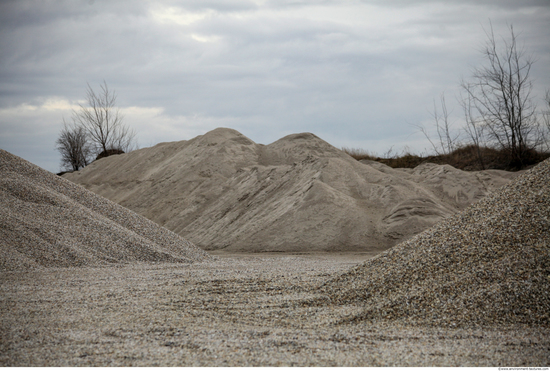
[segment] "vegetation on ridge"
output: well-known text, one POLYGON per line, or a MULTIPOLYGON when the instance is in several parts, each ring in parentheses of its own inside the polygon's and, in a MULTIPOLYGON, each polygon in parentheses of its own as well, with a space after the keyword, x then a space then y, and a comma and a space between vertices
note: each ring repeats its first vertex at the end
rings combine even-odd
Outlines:
POLYGON ((341 148, 344 152, 359 161, 364 160, 377 161, 393 168, 414 168, 419 165, 425 163, 433 163, 441 165, 447 164, 459 169, 467 171, 474 171, 486 169, 497 169, 502 170, 515 171, 528 168, 550 157, 550 153, 533 150, 529 151, 524 160, 524 166, 520 167, 514 166, 509 162, 509 153, 505 150, 486 147, 481 147, 480 151, 484 159, 485 166, 483 169, 478 159, 477 148, 473 145, 466 145, 455 149, 450 153, 430 155, 419 155, 408 152, 404 152, 400 154, 391 155, 391 151, 382 157, 366 150, 354 148, 341 148))

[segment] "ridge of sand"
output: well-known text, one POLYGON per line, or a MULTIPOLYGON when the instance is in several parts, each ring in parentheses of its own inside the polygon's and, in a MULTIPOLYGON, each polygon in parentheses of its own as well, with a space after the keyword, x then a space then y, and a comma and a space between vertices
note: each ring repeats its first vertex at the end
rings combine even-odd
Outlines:
POLYGON ((132 262, 190 262, 208 259, 208 254, 182 238, 139 215, 121 206, 95 194, 76 184, 46 171, 4 150, 0 151, 0 270, 16 270, 40 267, 98 266, 132 262))
POLYGON ((339 276, 324 285, 325 296, 319 301, 339 304, 360 303, 362 312, 347 319, 350 321, 373 321, 388 320, 433 326, 486 326, 518 324, 550 327, 550 160, 546 160, 505 186, 464 211, 441 222, 435 226, 339 276))
POLYGON ((291 134, 269 145, 258 144, 233 129, 219 128, 187 141, 161 143, 156 146, 98 160, 80 171, 63 175, 67 179, 79 184, 152 220, 207 250, 225 249, 229 251, 383 251, 463 209, 504 184, 518 174, 495 170, 474 172, 464 172, 448 166, 424 164, 411 171, 395 169, 376 163, 361 163, 311 133, 291 134))

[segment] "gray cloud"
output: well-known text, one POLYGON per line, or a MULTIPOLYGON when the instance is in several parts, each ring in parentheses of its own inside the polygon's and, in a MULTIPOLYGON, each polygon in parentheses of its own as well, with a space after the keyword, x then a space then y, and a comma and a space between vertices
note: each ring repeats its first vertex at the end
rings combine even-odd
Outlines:
MULTIPOLYGON (((482 27, 487 27, 489 18, 498 34, 506 34, 507 24, 513 24, 525 45, 538 59, 533 75, 539 96, 549 87, 550 45, 550 8, 545 1, 514 2, 510 1, 404 1, 394 2, 378 1, 350 2, 314 1, 198 1, 134 2, 86 1, 59 2, 1 2, 0 10, 0 146, 51 171, 58 171, 57 157, 53 147, 63 117, 70 118, 70 107, 84 97, 87 81, 95 88, 104 80, 118 93, 118 102, 126 116, 126 121, 138 131, 141 145, 147 146, 160 141, 187 139, 218 126, 233 127, 256 141, 266 143, 293 132, 312 131, 335 145, 358 146, 382 153, 393 145, 421 151, 428 146, 410 124, 429 122, 432 100, 445 91, 452 106, 460 78, 482 61, 478 50, 485 38, 482 27)), ((459 109, 453 108, 459 122, 459 109)))

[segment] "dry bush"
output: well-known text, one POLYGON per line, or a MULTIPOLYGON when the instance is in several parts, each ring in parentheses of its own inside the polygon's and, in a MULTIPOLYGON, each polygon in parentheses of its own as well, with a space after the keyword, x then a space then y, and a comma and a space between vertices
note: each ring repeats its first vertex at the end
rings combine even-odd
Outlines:
POLYGON ((370 155, 368 158, 359 155, 368 153, 368 151, 356 149, 355 148, 351 154, 349 149, 342 149, 347 153, 358 160, 366 159, 376 161, 384 164, 393 168, 414 168, 423 163, 433 163, 441 165, 450 165, 458 169, 469 171, 476 171, 486 169, 498 169, 502 170, 515 171, 531 167, 536 164, 550 157, 550 153, 546 152, 540 152, 533 149, 528 151, 525 156, 523 167, 518 167, 516 163, 510 162, 510 153, 505 149, 498 149, 487 147, 480 147, 479 151, 483 157, 484 161, 484 169, 480 164, 478 154, 478 149, 475 145, 472 144, 459 147, 447 154, 424 156, 416 155, 409 152, 405 152, 400 155, 388 156, 383 158, 370 155))
POLYGON ((107 150, 102 152, 98 154, 95 160, 114 155, 122 154, 126 153, 123 150, 119 149, 109 149, 107 150))
POLYGON ((359 161, 362 160, 371 160, 375 161, 378 157, 375 153, 371 152, 370 151, 357 148, 352 148, 342 147, 342 151, 359 161))

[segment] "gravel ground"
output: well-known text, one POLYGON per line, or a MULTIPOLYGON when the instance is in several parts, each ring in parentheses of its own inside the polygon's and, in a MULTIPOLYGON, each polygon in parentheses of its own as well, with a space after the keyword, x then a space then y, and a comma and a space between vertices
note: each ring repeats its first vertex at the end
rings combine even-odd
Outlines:
POLYGON ((550 366, 550 161, 544 162, 460 214, 375 257, 366 254, 266 255, 222 255, 212 258, 183 239, 124 209, 0 150, 0 233, 0 346, 0 366, 420 366, 550 366), (70 217, 90 224, 82 245, 70 217))
POLYGON ((356 304, 314 306, 306 305, 308 298, 316 298, 319 288, 329 277, 347 271, 367 256, 363 255, 327 255, 302 256, 222 256, 211 261, 188 264, 133 264, 116 268, 53 268, 0 273, 0 366, 492 366, 546 366, 550 364, 550 329, 523 326, 457 329, 378 322, 338 323, 344 317, 361 313, 362 307, 356 304))
POLYGON ((22 270, 27 268, 46 267, 107 266, 135 262, 190 262, 209 259, 209 255, 178 235, 123 207, 5 151, 0 149, 0 270, 22 270))
POLYGON ((474 204, 461 213, 448 218, 435 226, 402 243, 327 283, 323 289, 325 295, 317 300, 322 306, 328 302, 348 304, 354 302, 364 307, 361 314, 347 318, 346 321, 367 321, 388 320, 425 325, 455 327, 490 326, 513 326, 520 323, 532 326, 550 327, 550 159, 533 168, 500 189, 474 204))

